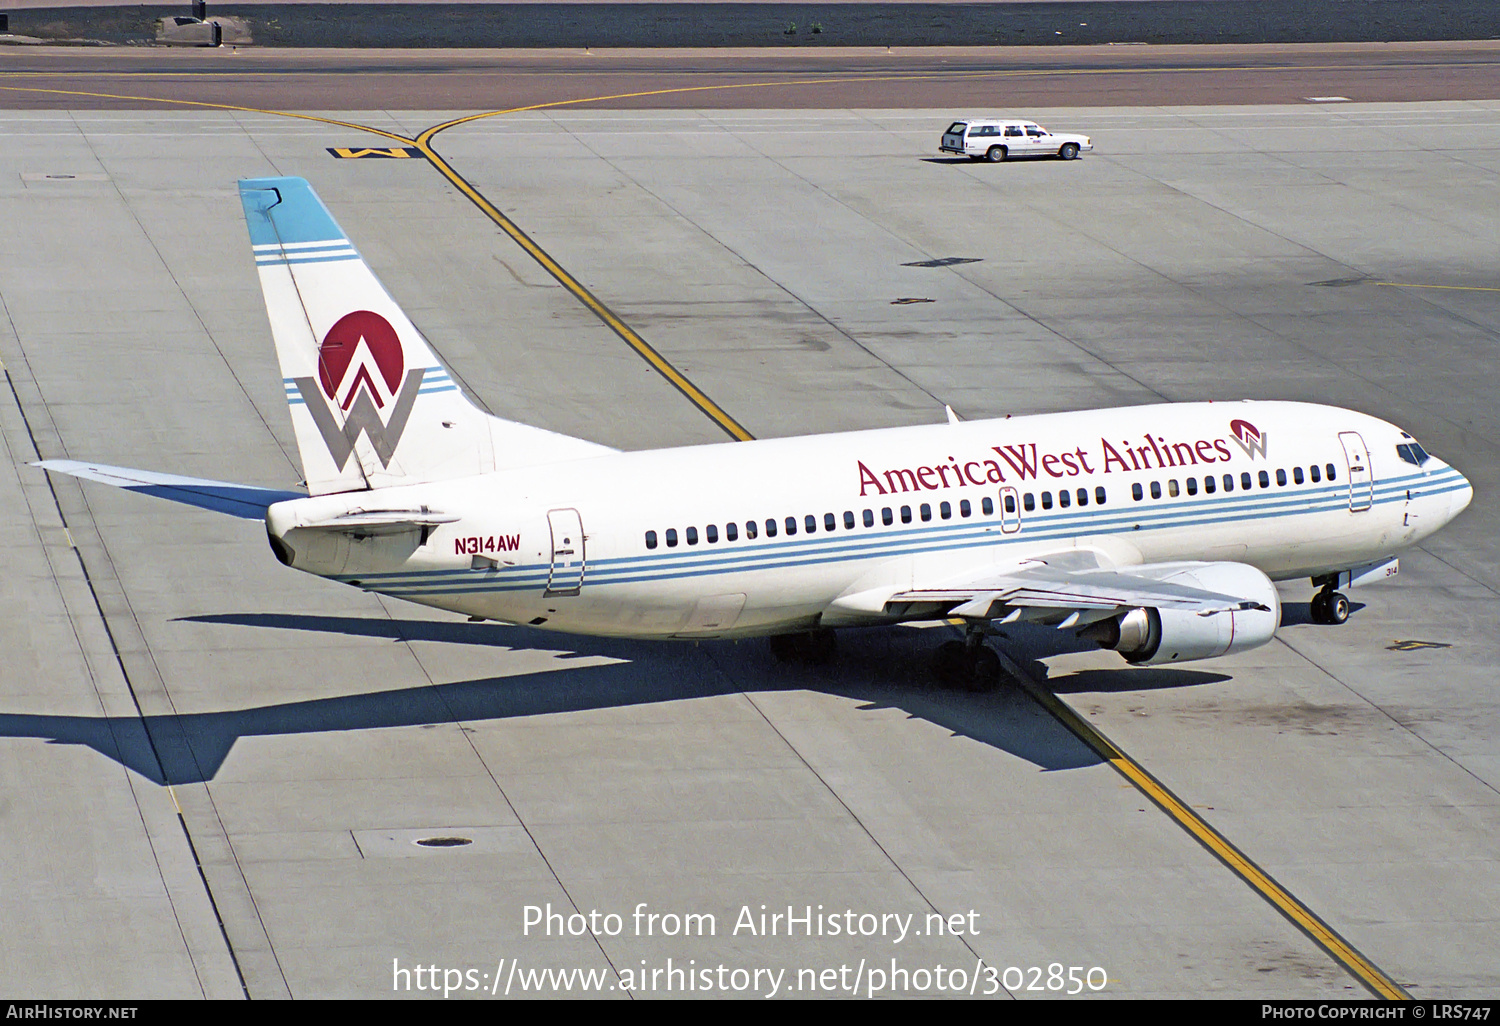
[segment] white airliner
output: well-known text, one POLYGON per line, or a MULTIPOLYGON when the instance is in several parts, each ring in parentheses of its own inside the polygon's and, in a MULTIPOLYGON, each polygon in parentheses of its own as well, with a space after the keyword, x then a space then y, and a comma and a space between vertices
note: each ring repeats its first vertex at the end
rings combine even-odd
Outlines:
POLYGON ((1470 483, 1395 425, 1345 409, 1291 402, 1203 402, 958 422, 795 438, 627 452, 490 416, 469 402, 303 179, 242 180, 241 195, 306 478, 307 495, 64 460, 45 461, 45 468, 263 521, 282 563, 339 582, 480 618, 585 634, 651 638, 770 637, 778 658, 820 659, 832 655, 832 628, 950 618, 967 624, 967 638, 938 648, 934 669, 947 682, 984 683, 998 677, 998 659, 983 641, 1000 624, 1023 620, 1074 630, 1136 663, 1168 663, 1219 656, 1268 643, 1280 623, 1276 580, 1309 577, 1320 589, 1310 608, 1317 622, 1343 623, 1350 609, 1339 589, 1396 574, 1395 554, 1450 522, 1473 498, 1470 483))

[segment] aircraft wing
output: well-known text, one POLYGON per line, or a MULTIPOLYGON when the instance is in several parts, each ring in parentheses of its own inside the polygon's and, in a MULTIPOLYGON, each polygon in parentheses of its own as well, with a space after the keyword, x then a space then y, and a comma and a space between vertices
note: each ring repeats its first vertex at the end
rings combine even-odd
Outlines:
POLYGON ((1180 610, 1206 616, 1222 612, 1269 608, 1244 597, 1211 591, 1167 579, 1204 564, 1182 563, 1145 564, 1119 568, 1102 563, 1092 551, 1072 550, 1003 566, 995 566, 923 587, 899 591, 888 598, 888 606, 901 604, 949 606, 944 615, 974 620, 1033 621, 1053 623, 1065 627, 1082 626, 1132 608, 1149 607, 1180 610))
POLYGON ((272 489, 70 460, 48 460, 33 464, 44 469, 110 485, 249 520, 264 520, 267 508, 272 504, 286 500, 306 498, 306 493, 272 489))

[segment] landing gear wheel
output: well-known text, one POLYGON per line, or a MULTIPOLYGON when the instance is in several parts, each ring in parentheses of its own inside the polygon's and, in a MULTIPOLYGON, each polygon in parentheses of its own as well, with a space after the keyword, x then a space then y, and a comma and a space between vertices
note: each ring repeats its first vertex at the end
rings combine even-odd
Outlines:
POLYGON ((934 653, 931 665, 933 676, 940 685, 948 687, 960 686, 966 676, 967 648, 964 642, 955 640, 942 643, 934 653))
POLYGON ((973 691, 989 691, 998 684, 1002 676, 1002 668, 998 655, 980 641, 970 642, 953 640, 940 645, 934 653, 931 666, 933 675, 939 685, 973 691))
POLYGON ((1349 619, 1350 605, 1346 596, 1330 590, 1323 590, 1314 597, 1310 606, 1311 617, 1315 623, 1330 625, 1341 625, 1349 619))
POLYGON ((988 691, 994 689, 1000 681, 1002 674, 1002 668, 998 655, 987 646, 981 645, 971 652, 971 677, 969 685, 972 691, 988 691))
POLYGON ((1001 162, 1006 160, 1007 155, 1007 151, 1005 147, 997 146, 991 146, 986 153, 986 159, 990 162, 1001 162))
POLYGON ((1344 624, 1348 620, 1350 613, 1350 602, 1342 593, 1334 592, 1329 595, 1325 606, 1328 618, 1327 622, 1334 625, 1344 624))

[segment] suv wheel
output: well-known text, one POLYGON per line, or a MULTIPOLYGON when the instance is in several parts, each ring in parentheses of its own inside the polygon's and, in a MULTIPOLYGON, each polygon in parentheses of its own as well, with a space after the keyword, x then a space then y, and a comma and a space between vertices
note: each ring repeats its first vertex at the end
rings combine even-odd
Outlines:
POLYGON ((1059 151, 1060 157, 1065 160, 1072 160, 1077 158, 1079 154, 1079 146, 1074 143, 1067 143, 1062 146, 1059 151))
POLYGON ((1006 148, 1001 146, 991 146, 986 153, 986 159, 990 162, 1001 162, 1005 160, 1007 155, 1006 148))

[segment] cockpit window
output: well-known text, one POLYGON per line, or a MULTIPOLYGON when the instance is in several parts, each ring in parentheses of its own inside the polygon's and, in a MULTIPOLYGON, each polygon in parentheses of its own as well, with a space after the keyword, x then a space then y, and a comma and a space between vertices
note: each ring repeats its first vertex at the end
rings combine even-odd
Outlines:
POLYGON ((1396 451, 1402 460, 1418 467, 1422 466, 1430 457, 1417 442, 1397 444, 1396 451))

